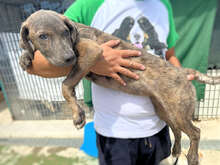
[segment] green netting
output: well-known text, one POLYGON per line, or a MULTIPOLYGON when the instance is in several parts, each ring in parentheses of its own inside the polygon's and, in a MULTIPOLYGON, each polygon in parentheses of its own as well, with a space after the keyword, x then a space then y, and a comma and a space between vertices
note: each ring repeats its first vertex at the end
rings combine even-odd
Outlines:
MULTIPOLYGON (((208 58, 210 50, 210 44, 212 31, 217 7, 217 0, 212 0, 208 1, 200 0, 193 1, 189 0, 171 0, 177 31, 180 37, 177 43, 176 48, 176 54, 179 59, 184 67, 196 69, 203 73, 206 73, 208 65, 208 58)), ((193 82, 196 88, 197 92, 197 96, 198 100, 204 98, 204 93, 205 85, 197 83, 198 82, 193 82)))
POLYGON ((208 68, 213 69, 220 69, 220 45, 219 47, 220 39, 220 2, 218 2, 218 6, 217 11, 215 18, 214 29, 213 27, 212 38, 210 52, 210 54, 208 60, 208 68))

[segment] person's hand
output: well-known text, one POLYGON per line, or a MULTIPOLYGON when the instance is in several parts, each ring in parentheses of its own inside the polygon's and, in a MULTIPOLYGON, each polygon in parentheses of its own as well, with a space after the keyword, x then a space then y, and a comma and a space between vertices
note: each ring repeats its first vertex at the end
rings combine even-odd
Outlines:
POLYGON ((101 45, 101 46, 103 49, 103 54, 102 59, 97 62, 96 65, 91 68, 90 71, 100 75, 111 77, 117 81, 121 84, 125 86, 126 84, 122 78, 120 77, 118 73, 120 73, 124 75, 137 80, 138 78, 139 80, 139 76, 128 69, 129 68, 131 68, 139 70, 144 70, 145 68, 145 66, 141 64, 134 62, 126 58, 142 55, 140 51, 132 50, 122 50, 112 49, 116 46, 121 42, 118 40, 111 40, 101 45))

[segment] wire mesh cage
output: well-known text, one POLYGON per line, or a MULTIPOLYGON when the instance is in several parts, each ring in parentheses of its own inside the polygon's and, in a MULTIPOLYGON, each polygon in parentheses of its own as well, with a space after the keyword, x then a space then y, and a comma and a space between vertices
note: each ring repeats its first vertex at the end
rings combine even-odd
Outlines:
MULTIPOLYGON (((204 99, 200 100, 197 104, 196 110, 194 116, 195 119, 210 119, 219 118, 220 116, 220 85, 206 85, 205 91, 205 95, 204 99)), ((218 69, 210 69, 207 74, 211 76, 220 76, 220 70, 218 69)))
MULTIPOLYGON (((61 85, 64 78, 51 79, 47 79, 32 75, 29 75, 23 71, 19 65, 18 60, 21 54, 21 50, 18 43, 19 39, 19 32, 21 24, 29 15, 36 11, 40 9, 47 9, 54 10, 62 14, 70 4, 73 3, 73 0, 30 0, 22 0, 12 1, 8 1, 0 1, 0 78, 2 87, 7 95, 7 99, 13 119, 18 120, 28 120, 51 119, 71 119, 71 114, 70 110, 66 106, 61 90, 61 85)), ((83 90, 81 82, 76 89, 77 100, 83 100, 83 90)))

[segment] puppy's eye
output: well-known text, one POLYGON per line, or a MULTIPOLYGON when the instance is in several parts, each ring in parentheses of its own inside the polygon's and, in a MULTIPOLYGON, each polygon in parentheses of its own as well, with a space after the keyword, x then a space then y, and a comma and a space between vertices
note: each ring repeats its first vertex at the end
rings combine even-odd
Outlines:
POLYGON ((42 34, 38 37, 43 40, 47 40, 48 39, 48 35, 44 34, 42 34))
POLYGON ((70 33, 69 30, 65 30, 63 33, 64 36, 69 36, 70 33))

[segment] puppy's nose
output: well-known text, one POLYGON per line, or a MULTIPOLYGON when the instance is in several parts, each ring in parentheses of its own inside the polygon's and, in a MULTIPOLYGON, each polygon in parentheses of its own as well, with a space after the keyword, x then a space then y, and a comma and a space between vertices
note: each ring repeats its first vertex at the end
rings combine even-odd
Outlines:
POLYGON ((71 63, 74 59, 74 57, 70 57, 65 59, 65 63, 71 63))

